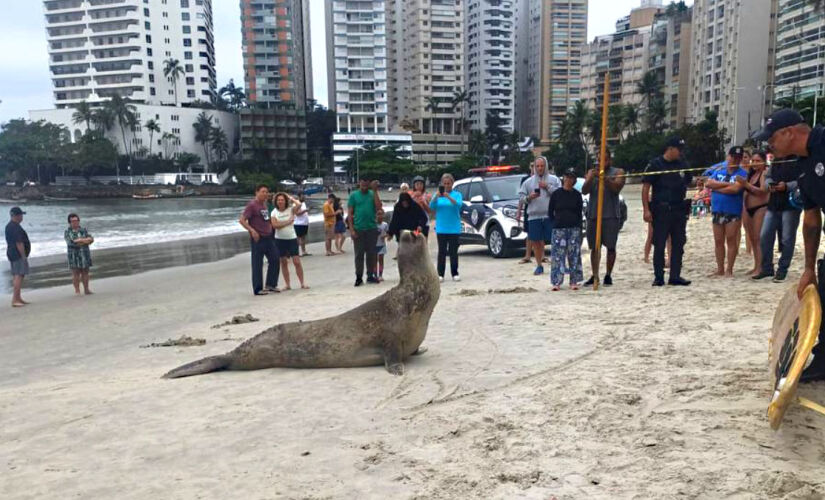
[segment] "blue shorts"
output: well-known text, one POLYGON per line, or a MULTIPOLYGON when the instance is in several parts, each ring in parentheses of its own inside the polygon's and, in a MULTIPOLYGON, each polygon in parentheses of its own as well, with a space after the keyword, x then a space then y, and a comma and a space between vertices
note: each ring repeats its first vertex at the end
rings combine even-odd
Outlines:
POLYGON ((548 216, 543 218, 535 219, 529 219, 528 224, 528 239, 532 241, 543 241, 550 242, 552 239, 552 225, 551 220, 548 216))

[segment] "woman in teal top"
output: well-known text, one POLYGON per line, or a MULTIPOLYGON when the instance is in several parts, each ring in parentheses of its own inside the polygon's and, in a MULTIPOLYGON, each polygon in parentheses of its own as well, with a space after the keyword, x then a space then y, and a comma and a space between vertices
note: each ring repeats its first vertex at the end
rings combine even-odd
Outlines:
POLYGON ((80 295, 80 283, 82 282, 84 289, 84 293, 88 295, 92 294, 89 285, 89 270, 92 265, 91 256, 89 246, 94 242, 94 238, 90 235, 86 229, 80 226, 80 220, 78 215, 72 213, 68 215, 68 221, 70 225, 64 232, 64 238, 67 244, 68 258, 69 267, 72 273, 73 283, 76 295, 80 295))
POLYGON ((434 212, 436 221, 435 228, 437 235, 438 248, 437 269, 439 278, 443 283, 447 253, 450 257, 451 273, 454 281, 460 281, 458 269, 458 256, 459 236, 462 230, 462 225, 460 214, 463 200, 460 193, 453 190, 454 178, 449 174, 444 174, 441 179, 441 183, 436 194, 431 198, 430 209, 434 212))

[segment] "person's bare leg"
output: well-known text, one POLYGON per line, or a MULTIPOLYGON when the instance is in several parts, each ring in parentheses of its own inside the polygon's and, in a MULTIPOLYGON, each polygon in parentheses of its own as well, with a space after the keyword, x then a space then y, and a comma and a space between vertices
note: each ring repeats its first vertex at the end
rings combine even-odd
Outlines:
POLYGON ((519 261, 521 263, 529 263, 532 259, 533 242, 531 240, 527 239, 526 241, 525 239, 525 254, 524 258, 519 261))
POLYGON ((607 251, 606 268, 606 275, 612 275, 612 271, 616 262, 617 254, 616 249, 607 251))
POLYGON ((88 268, 81 271, 81 279, 83 286, 85 295, 89 295, 93 294, 90 288, 90 271, 88 268))
POLYGON ((763 254, 762 253, 760 241, 760 236, 765 216, 767 212, 767 208, 762 208, 757 211, 752 220, 753 227, 752 230, 752 235, 753 239, 752 244, 755 265, 753 272, 754 275, 760 272, 762 265, 763 254))
POLYGON ((725 238, 726 236, 725 225, 713 224, 714 249, 717 268, 715 273, 711 274, 714 276, 723 276, 725 272, 725 238))
POLYGON ((326 256, 331 256, 332 254, 332 239, 327 235, 325 235, 325 246, 326 256))
POLYGON ((22 298, 21 293, 23 281, 24 277, 20 275, 13 275, 13 284, 12 307, 21 307, 27 304, 22 298))
MULTIPOLYGON (((651 223, 647 223, 647 237, 644 248, 644 263, 650 263, 650 254, 652 249, 653 237, 653 228, 651 223)), ((669 245, 670 240, 668 240, 669 245)), ((666 258, 666 263, 668 260, 666 258)))
POLYGON ((304 274, 302 265, 302 261, 298 256, 291 258, 296 271, 297 276, 301 285, 301 289, 308 289, 309 287, 305 285, 304 278, 304 274))
POLYGON ((281 275, 284 280, 285 284, 284 290, 291 290, 289 269, 288 265, 289 259, 285 257, 280 258, 281 275))
POLYGON ((541 241, 534 242, 534 253, 537 264, 537 266, 542 266, 545 253, 545 244, 543 240, 539 240, 541 241))
POLYGON ((725 276, 729 277, 733 277, 733 271, 741 240, 741 221, 737 220, 729 223, 724 226, 725 230, 725 237, 727 245, 727 267, 725 271, 725 276))
POLYGON ((78 269, 72 269, 72 282, 76 295, 80 295, 80 291, 81 271, 78 269))

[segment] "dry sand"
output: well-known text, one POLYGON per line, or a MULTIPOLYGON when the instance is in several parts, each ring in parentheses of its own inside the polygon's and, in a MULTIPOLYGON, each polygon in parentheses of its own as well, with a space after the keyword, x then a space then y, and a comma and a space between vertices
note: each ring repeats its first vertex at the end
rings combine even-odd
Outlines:
MULTIPOLYGON (((76 299, 67 286, 27 293, 32 306, 12 311, 5 295, 0 313, 0 458, 0 498, 245 498, 565 499, 582 498, 825 498, 825 417, 797 407, 790 410, 779 433, 771 432, 765 414, 770 392, 766 361, 771 320, 778 297, 799 276, 799 251, 788 284, 754 283, 744 277, 750 258, 742 255, 734 280, 705 278, 713 268, 710 219, 690 221, 685 274, 695 282, 691 288, 651 289, 652 270, 641 261, 645 229, 640 217, 638 188, 627 189, 631 218, 620 238, 621 252, 613 287, 601 291, 549 292, 549 277, 532 277, 530 267, 487 257, 481 248, 465 247, 461 253, 462 283, 446 282, 426 340, 429 352, 410 361, 404 377, 392 377, 382 368, 225 372, 178 380, 159 379, 166 370, 208 354, 221 353, 276 322, 318 318, 339 313, 391 287, 398 276, 390 260, 387 284, 352 289, 352 254, 326 259, 316 244, 313 257, 305 259, 311 290, 254 298, 250 294, 247 254, 216 263, 94 281, 95 296, 76 299), (185 336, 207 339, 204 346, 144 348, 139 346, 185 336), (253 314, 261 322, 210 328, 241 314, 253 314), (521 293, 489 293, 517 287, 521 293)), ((825 385, 803 386, 801 394, 825 402, 825 385)))

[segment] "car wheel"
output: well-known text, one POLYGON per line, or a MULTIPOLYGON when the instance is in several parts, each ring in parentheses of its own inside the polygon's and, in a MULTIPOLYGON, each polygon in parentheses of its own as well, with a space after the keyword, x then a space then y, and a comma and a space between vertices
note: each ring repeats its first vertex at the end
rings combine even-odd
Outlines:
POLYGON ((493 224, 489 230, 486 238, 488 249, 491 254, 494 258, 502 258, 507 256, 508 252, 508 246, 509 246, 502 229, 498 224, 493 224))

